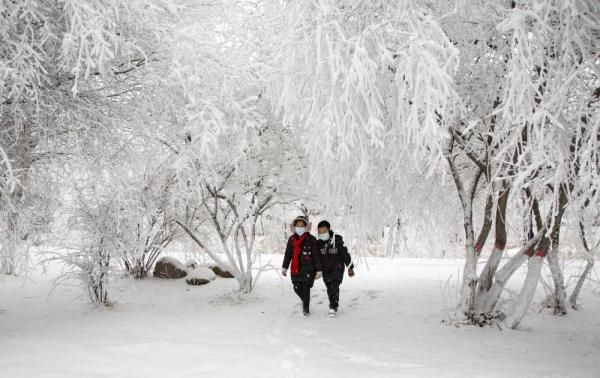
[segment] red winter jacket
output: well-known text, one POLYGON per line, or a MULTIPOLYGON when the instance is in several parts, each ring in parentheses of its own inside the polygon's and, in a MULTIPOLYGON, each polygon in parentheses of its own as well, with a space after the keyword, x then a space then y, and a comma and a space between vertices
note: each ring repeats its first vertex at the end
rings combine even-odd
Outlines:
POLYGON ((317 239, 312 235, 307 233, 300 237, 295 233, 288 239, 282 267, 287 270, 292 264, 292 270, 290 275, 293 282, 313 281, 315 276, 316 272, 322 270, 320 250, 317 247, 317 239), (301 248, 294 253, 294 244, 301 248))

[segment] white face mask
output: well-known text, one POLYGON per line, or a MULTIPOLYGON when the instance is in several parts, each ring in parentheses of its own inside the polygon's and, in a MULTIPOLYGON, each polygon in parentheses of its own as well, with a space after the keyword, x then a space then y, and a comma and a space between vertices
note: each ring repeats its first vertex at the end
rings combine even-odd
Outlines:
POLYGON ((305 227, 295 227, 295 231, 298 236, 302 236, 305 233, 306 229, 305 227))
POLYGON ((318 234, 318 238, 323 241, 325 241, 329 240, 330 236, 329 232, 324 234, 318 234))

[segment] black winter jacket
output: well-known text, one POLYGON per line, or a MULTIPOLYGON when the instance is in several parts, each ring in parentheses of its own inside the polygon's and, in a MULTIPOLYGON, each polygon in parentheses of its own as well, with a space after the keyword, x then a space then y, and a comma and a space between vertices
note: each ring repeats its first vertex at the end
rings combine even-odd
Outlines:
MULTIPOLYGON (((317 240, 314 236, 309 234, 302 243, 301 247, 302 251, 299 257, 299 265, 300 271, 298 275, 292 275, 290 271, 291 278, 293 282, 313 282, 315 277, 316 272, 322 270, 320 251, 317 247, 317 240)), ((282 266, 284 269, 288 269, 291 263, 294 254, 293 247, 293 240, 298 237, 295 233, 288 240, 282 266)))
POLYGON ((317 245, 321 255, 321 260, 323 268, 323 278, 325 282, 328 282, 337 280, 342 281, 344 275, 345 267, 353 268, 351 257, 341 235, 337 235, 332 231, 330 231, 330 237, 328 241, 317 240, 317 245))

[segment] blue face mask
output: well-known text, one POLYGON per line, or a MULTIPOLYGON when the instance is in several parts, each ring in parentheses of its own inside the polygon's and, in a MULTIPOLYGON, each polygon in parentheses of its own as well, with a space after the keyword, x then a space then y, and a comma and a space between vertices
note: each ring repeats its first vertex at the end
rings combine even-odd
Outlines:
POLYGON ((305 227, 295 227, 295 231, 298 236, 302 236, 305 233, 306 229, 305 227))
POLYGON ((324 233, 326 234, 318 234, 318 238, 323 241, 325 241, 329 240, 330 236, 329 233, 324 233))

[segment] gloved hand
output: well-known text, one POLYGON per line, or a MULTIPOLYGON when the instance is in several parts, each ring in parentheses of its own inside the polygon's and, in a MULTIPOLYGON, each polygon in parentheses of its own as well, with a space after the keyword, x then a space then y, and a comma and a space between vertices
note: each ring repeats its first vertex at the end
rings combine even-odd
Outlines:
POLYGON ((322 278, 323 274, 322 275, 322 271, 317 271, 315 277, 315 279, 319 279, 322 278))
POLYGON ((282 268, 281 273, 283 276, 287 276, 287 270, 286 268, 282 268))
POLYGON ((348 276, 350 277, 354 277, 355 274, 353 268, 349 268, 348 271, 348 276))

